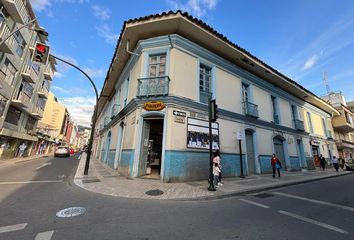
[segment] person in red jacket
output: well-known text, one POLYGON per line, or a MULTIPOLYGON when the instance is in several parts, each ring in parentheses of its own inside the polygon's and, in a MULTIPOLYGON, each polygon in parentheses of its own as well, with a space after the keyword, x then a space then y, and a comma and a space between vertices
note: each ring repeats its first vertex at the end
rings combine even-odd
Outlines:
POLYGON ((275 176, 276 170, 278 174, 278 177, 280 177, 280 173, 281 163, 279 159, 277 158, 275 154, 273 154, 271 160, 271 164, 273 171, 273 175, 272 175, 274 179, 275 176))

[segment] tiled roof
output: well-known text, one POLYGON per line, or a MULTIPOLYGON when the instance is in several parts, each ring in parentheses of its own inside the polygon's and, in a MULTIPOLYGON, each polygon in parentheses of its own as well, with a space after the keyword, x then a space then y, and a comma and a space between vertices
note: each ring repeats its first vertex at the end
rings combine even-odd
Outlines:
MULTIPOLYGON (((252 59, 256 61, 265 67, 269 69, 281 77, 305 91, 311 95, 318 97, 320 99, 318 96, 302 86, 295 81, 286 76, 280 72, 259 59, 243 48, 232 42, 228 38, 221 34, 204 22, 194 17, 186 12, 182 12, 180 9, 176 11, 172 11, 159 13, 132 19, 130 19, 124 22, 117 44, 115 51, 114 56, 111 62, 109 70, 111 69, 114 60, 125 28, 126 24, 142 22, 154 19, 158 19, 167 16, 175 15, 180 14, 197 25, 201 27, 210 33, 216 36, 222 40, 226 43, 234 47, 252 59)), ((106 79, 107 81, 109 71, 108 71, 106 79)))

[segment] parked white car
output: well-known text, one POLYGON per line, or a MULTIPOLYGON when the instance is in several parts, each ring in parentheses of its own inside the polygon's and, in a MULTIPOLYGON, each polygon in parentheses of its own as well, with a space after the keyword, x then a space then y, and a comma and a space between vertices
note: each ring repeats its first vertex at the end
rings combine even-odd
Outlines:
POLYGON ((55 157, 70 157, 70 151, 68 147, 63 146, 59 146, 56 150, 54 154, 55 157))

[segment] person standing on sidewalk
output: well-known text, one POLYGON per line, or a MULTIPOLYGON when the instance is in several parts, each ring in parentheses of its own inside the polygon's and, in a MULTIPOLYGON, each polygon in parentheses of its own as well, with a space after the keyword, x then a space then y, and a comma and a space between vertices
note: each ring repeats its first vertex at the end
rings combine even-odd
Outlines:
POLYGON ((326 161, 322 154, 321 154, 319 158, 321 168, 322 168, 324 172, 325 168, 326 161))
POLYGON ((19 147, 19 151, 18 155, 19 157, 23 157, 23 155, 27 147, 25 143, 22 143, 19 147))
POLYGON ((275 176, 276 170, 278 174, 279 179, 280 177, 280 173, 281 163, 279 159, 277 158, 275 154, 273 154, 271 160, 271 164, 273 171, 273 176, 272 174, 273 179, 275 176))
POLYGON ((338 162, 339 160, 339 166, 342 168, 340 169, 344 169, 345 162, 344 158, 340 157, 339 156, 338 162))
POLYGON ((221 182, 222 174, 222 170, 221 161, 220 154, 219 150, 218 150, 214 152, 213 163, 215 164, 216 162, 218 169, 219 167, 220 173, 219 171, 218 182, 218 186, 222 186, 224 184, 221 182))
POLYGON ((213 163, 213 174, 214 178, 213 181, 214 179, 213 183, 215 188, 216 188, 221 185, 218 185, 219 181, 219 179, 220 169, 217 163, 213 163))
POLYGON ((333 156, 332 161, 332 163, 336 171, 338 172, 339 168, 339 162, 337 158, 335 157, 337 156, 333 156))

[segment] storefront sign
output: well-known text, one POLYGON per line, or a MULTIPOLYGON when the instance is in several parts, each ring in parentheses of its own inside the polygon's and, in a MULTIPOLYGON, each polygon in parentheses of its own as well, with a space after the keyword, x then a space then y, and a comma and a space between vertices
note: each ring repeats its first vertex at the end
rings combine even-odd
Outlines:
POLYGON ((149 101, 144 103, 144 107, 143 108, 147 111, 159 111, 165 108, 165 106, 163 102, 157 101, 149 101))
POLYGON ((174 116, 174 121, 178 123, 185 123, 185 117, 178 116, 174 116))
POLYGON ((317 140, 311 140, 311 145, 314 145, 319 146, 320 144, 321 143, 317 140))
POLYGON ((237 140, 244 140, 245 137, 243 132, 237 132, 237 140))
POLYGON ((196 118, 207 120, 208 118, 208 116, 206 115, 194 112, 190 112, 190 116, 196 118))

